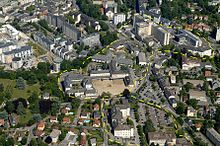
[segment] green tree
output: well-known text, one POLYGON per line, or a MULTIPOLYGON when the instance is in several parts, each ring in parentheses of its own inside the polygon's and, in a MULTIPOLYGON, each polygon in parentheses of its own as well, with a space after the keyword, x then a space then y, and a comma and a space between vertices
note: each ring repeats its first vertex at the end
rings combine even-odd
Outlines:
POLYGON ((11 113, 15 111, 15 107, 12 101, 7 101, 6 104, 5 108, 8 113, 11 113))
POLYGON ((17 110, 16 110, 19 115, 21 115, 25 114, 25 110, 24 106, 22 102, 19 102, 18 105, 17 110))
POLYGON ((20 90, 24 90, 25 88, 25 82, 23 78, 21 77, 19 77, 16 81, 16 88, 18 88, 20 90))
POLYGON ((21 141, 22 146, 23 145, 26 145, 27 141, 27 137, 23 137, 21 141))
POLYGON ((197 106, 198 102, 196 99, 189 99, 187 102, 187 104, 191 106, 195 109, 197 109, 199 107, 197 106))
POLYGON ((184 103, 180 102, 178 102, 176 109, 177 114, 184 114, 186 109, 186 107, 184 103))
POLYGON ((3 83, 0 83, 0 92, 4 92, 4 87, 3 83))
POLYGON ((55 116, 58 112, 60 107, 60 103, 55 101, 54 101, 51 106, 51 115, 55 116))

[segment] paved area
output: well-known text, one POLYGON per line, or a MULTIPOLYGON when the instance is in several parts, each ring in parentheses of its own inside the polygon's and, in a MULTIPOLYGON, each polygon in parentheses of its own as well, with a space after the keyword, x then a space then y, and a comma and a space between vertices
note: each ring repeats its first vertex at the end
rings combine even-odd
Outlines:
POLYGON ((94 87, 98 92, 99 95, 103 93, 104 92, 108 92, 112 94, 113 95, 117 95, 123 92, 124 90, 124 89, 128 88, 124 85, 124 83, 122 79, 119 79, 115 80, 92 80, 92 84, 93 82, 94 87))

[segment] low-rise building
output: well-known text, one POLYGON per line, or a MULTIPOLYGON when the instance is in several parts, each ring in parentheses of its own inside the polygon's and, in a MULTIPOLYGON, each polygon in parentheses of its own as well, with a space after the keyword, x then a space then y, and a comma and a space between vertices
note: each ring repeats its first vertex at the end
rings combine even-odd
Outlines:
POLYGON ((197 113, 195 109, 194 108, 189 106, 187 109, 187 117, 196 117, 197 113))
POLYGON ((220 135, 214 128, 210 128, 206 130, 206 135, 210 140, 213 144, 217 146, 220 145, 220 135))
POLYGON ((188 71, 192 69, 193 68, 202 66, 201 65, 201 61, 200 60, 195 58, 191 58, 183 57, 182 60, 182 70, 188 71))
POLYGON ((100 34, 98 33, 92 33, 94 34, 90 34, 89 36, 84 37, 80 39, 80 43, 86 46, 93 47, 100 46, 101 42, 100 41, 100 34))
POLYGON ((189 99, 196 99, 197 101, 206 102, 207 102, 206 92, 204 91, 197 91, 199 90, 190 89, 189 92, 189 99))
POLYGON ((147 64, 147 63, 146 60, 147 62, 146 56, 144 52, 139 52, 138 57, 138 64, 142 66, 147 64))
POLYGON ((150 146, 153 142, 156 146, 158 144, 160 146, 171 145, 173 145, 171 146, 176 145, 176 135, 174 133, 164 132, 149 132, 148 134, 148 138, 149 144, 150 146))
POLYGON ((114 131, 114 135, 115 137, 126 138, 130 138, 134 136, 134 128, 129 125, 125 125, 119 124, 115 127, 114 131))
POLYGON ((61 133, 61 131, 56 129, 53 129, 51 133, 50 134, 51 140, 52 138, 52 143, 57 143, 59 136, 61 133))
POLYGON ((119 14, 115 14, 113 17, 113 22, 115 25, 119 25, 117 24, 121 23, 125 22, 126 18, 126 15, 123 13, 117 13, 119 14))

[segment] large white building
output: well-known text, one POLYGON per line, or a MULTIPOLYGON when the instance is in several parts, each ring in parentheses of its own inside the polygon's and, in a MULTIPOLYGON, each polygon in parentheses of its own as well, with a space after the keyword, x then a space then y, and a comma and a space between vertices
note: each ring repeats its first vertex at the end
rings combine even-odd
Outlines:
POLYGON ((148 136, 149 144, 150 146, 153 142, 155 146, 156 145, 158 144, 159 146, 172 145, 170 146, 176 145, 176 135, 174 133, 162 132, 148 132, 148 136))
POLYGON ((113 17, 113 22, 115 25, 119 25, 117 24, 121 23, 125 22, 126 18, 126 15, 123 13, 118 13, 120 14, 115 14, 113 17))
POLYGON ((170 43, 170 32, 169 32, 163 28, 159 26, 155 25, 153 27, 152 33, 156 39, 160 42, 161 45, 169 45, 170 43))
POLYGON ((136 23, 135 28, 135 32, 139 37, 144 38, 142 37, 150 36, 152 33, 152 28, 153 22, 152 21, 148 21, 146 22, 142 22, 136 23))
POLYGON ((217 28, 216 32, 216 36, 215 37, 216 41, 220 41, 220 28, 217 28))
POLYGON ((188 47, 190 48, 186 49, 194 55, 198 55, 197 54, 201 57, 207 56, 211 56, 212 55, 212 51, 210 47, 206 46, 207 47, 188 47))
POLYGON ((134 128, 128 125, 123 125, 119 124, 114 130, 114 135, 115 137, 126 138, 130 138, 134 136, 134 128))

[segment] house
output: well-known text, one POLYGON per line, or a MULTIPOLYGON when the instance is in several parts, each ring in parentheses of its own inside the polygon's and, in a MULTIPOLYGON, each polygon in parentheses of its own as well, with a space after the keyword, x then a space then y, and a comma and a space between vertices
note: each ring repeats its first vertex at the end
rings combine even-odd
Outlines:
POLYGON ((51 116, 50 118, 50 122, 53 123, 58 123, 57 117, 55 116, 51 116))
POLYGON ((93 107, 94 112, 95 111, 99 111, 100 109, 100 108, 99 104, 94 104, 93 107))
POLYGON ((93 123, 93 127, 100 127, 101 125, 101 124, 100 120, 96 119, 94 119, 93 123))
POLYGON ((61 145, 65 146, 69 146, 76 145, 77 141, 78 135, 71 131, 67 131, 69 132, 67 133, 65 138, 61 143, 61 145))
POLYGON ((61 133, 61 131, 56 129, 53 129, 49 136, 51 137, 52 141, 52 143, 57 143, 59 136, 61 133))
POLYGON ((87 138, 86 134, 87 132, 84 128, 83 130, 80 135, 81 135, 79 143, 80 146, 87 146, 87 138))
POLYGON ((175 133, 165 132, 148 132, 148 138, 149 144, 150 146, 153 142, 156 146, 158 144, 159 146, 172 145, 170 146, 176 145, 176 137, 175 133))
POLYGON ((198 132, 199 130, 200 132, 200 130, 202 126, 202 124, 200 123, 195 123, 194 126, 198 132))
POLYGON ((192 107, 188 106, 187 111, 187 117, 196 117, 197 115, 197 114, 196 110, 192 107))
POLYGON ((35 136, 42 137, 44 136, 45 132, 41 130, 36 130, 34 133, 35 136))
POLYGON ((37 130, 42 131, 45 129, 45 122, 44 121, 40 121, 37 125, 37 130))
POLYGON ((62 124, 70 124, 71 121, 70 118, 66 117, 64 117, 62 122, 64 123, 62 124))
POLYGON ((91 113, 89 112, 82 111, 80 115, 80 118, 85 119, 90 119, 91 113))
POLYGON ((91 138, 90 140, 91 146, 97 146, 96 138, 91 138))
POLYGON ((5 123, 5 120, 4 119, 0 119, 0 127, 4 127, 5 123))
POLYGON ((43 97, 44 100, 49 100, 50 98, 50 94, 47 92, 45 92, 42 97, 43 97))
POLYGON ((93 114, 93 118, 96 119, 100 119, 101 117, 101 116, 99 111, 94 111, 93 114))

